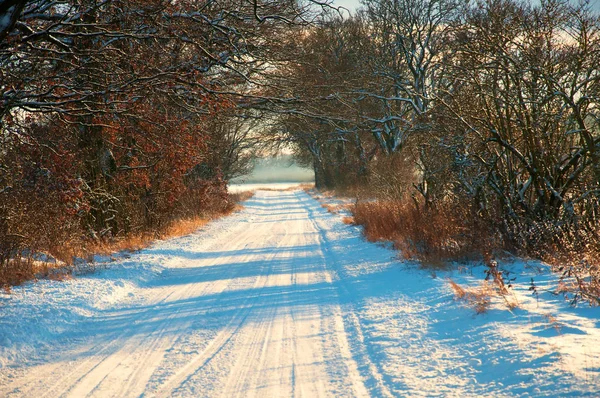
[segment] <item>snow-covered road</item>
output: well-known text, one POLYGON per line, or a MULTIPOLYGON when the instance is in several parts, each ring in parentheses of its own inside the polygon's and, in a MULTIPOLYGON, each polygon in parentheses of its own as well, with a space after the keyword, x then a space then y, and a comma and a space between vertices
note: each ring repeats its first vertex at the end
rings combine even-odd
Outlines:
MULTIPOLYGON (((201 397, 436 396, 595 395, 600 368, 594 347, 584 374, 562 359, 560 350, 548 342, 553 333, 528 341, 522 338, 523 321, 506 320, 506 310, 476 316, 455 302, 445 280, 395 260, 393 251, 363 241, 358 228, 345 225, 302 191, 258 191, 241 212, 216 222, 194 235, 159 243, 132 256, 119 260, 97 274, 62 283, 46 281, 15 290, 12 298, 0 306, 5 323, 0 325, 0 397, 92 396, 103 397, 201 397)), ((595 333, 599 326, 586 315, 572 322, 579 334, 595 333)), ((542 325, 544 321, 528 315, 532 325, 542 325)))

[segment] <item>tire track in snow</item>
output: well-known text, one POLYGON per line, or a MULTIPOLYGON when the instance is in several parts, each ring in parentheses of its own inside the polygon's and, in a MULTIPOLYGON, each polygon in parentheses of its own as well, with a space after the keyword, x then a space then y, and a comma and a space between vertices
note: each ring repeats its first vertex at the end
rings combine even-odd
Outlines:
MULTIPOLYGON (((36 375, 29 383, 15 382, 12 391, 8 391, 7 396, 32 396, 37 395, 42 397, 55 396, 86 396, 85 391, 80 390, 72 391, 80 383, 93 372, 101 369, 107 372, 96 377, 97 382, 94 388, 104 380, 106 375, 115 369, 101 367, 109 360, 127 349, 135 351, 140 350, 150 351, 138 341, 129 341, 140 331, 133 326, 126 327, 126 329, 101 339, 101 341, 80 353, 61 355, 60 359, 54 363, 36 369, 36 375), (75 362, 74 366, 64 374, 65 364, 70 364, 75 362), (84 360, 73 361, 73 357, 78 358, 83 356, 84 360), (43 384, 55 379, 50 386, 43 384)), ((179 292, 174 289, 165 294, 159 293, 151 298, 156 301, 138 315, 128 320, 131 325, 145 324, 154 317, 158 310, 173 296, 179 292)), ((231 241, 234 235, 243 238, 251 235, 251 231, 245 231, 240 235, 239 230, 244 228, 243 224, 225 232, 225 236, 219 234, 213 238, 213 242, 207 249, 221 248, 221 241, 231 241)), ((161 336, 169 325, 170 321, 178 315, 178 310, 162 322, 158 329, 149 329, 150 336, 155 332, 161 336)), ((148 369, 148 364, 144 362, 137 362, 137 368, 144 367, 147 375, 148 369)), ((194 286, 189 286, 185 292, 187 293, 193 290, 194 286)), ((179 294, 180 299, 186 295, 179 294)), ((123 396, 118 393, 112 396, 123 396)), ((133 354, 129 352, 125 357, 133 354)), ((135 307, 130 309, 135 312, 135 307)))
MULTIPOLYGON (((39 394, 42 398, 53 395, 57 396, 65 394, 68 390, 63 390, 60 392, 55 391, 60 388, 70 388, 74 380, 81 380, 82 374, 86 374, 95 368, 104 360, 114 354, 111 350, 115 349, 131 331, 125 330, 118 334, 97 344, 76 356, 81 356, 85 358, 82 362, 75 363, 74 367, 65 374, 61 374, 61 369, 67 364, 71 364, 70 355, 65 356, 60 360, 55 363, 45 366, 41 369, 36 369, 37 377, 28 385, 18 387, 15 392, 21 396, 31 396, 39 394), (47 381, 53 377, 59 377, 51 386, 41 385, 37 385, 41 382, 47 381)), ((168 299, 170 295, 168 295, 142 313, 135 322, 140 322, 150 318, 154 307, 157 307, 168 299)), ((7 397, 12 396, 13 392, 8 392, 7 397)))
MULTIPOLYGON (((190 246, 198 258, 170 260, 163 284, 144 287, 151 306, 125 308, 114 313, 114 323, 123 325, 118 331, 110 330, 97 341, 81 350, 74 349, 45 366, 32 367, 28 376, 12 384, 15 396, 170 396, 174 395, 197 396, 198 390, 205 394, 222 392, 224 396, 289 395, 294 396, 367 395, 361 376, 349 350, 336 281, 331 279, 326 250, 317 235, 310 203, 296 194, 260 192, 238 219, 245 218, 246 222, 212 236, 209 242, 190 246), (207 329, 211 334, 198 353, 175 352, 173 359, 167 353, 185 343, 187 337, 195 332, 194 317, 216 317, 216 325, 207 329), (222 390, 202 390, 207 381, 206 369, 209 364, 223 372, 215 383, 223 386, 222 390), (187 299, 187 307, 180 303, 187 299)), ((177 256, 177 246, 153 260, 160 261, 170 254, 177 256)), ((202 233, 180 240, 189 243, 202 238, 202 233)), ((98 335, 91 329, 88 342, 98 335)))
POLYGON ((325 269, 334 276, 333 282, 341 296, 348 298, 345 302, 351 308, 345 312, 347 321, 339 313, 336 317, 336 331, 343 341, 340 345, 343 355, 347 358, 353 358, 348 337, 353 341, 352 347, 356 353, 353 357, 358 357, 354 363, 361 365, 355 370, 362 373, 372 384, 373 395, 384 397, 393 397, 394 395, 386 384, 382 372, 372 358, 365 341, 360 321, 356 315, 353 301, 350 299, 354 296, 351 292, 349 287, 338 274, 335 264, 338 263, 335 252, 331 248, 324 230, 316 223, 316 213, 321 209, 316 201, 307 194, 300 191, 297 195, 299 201, 305 202, 301 198, 302 195, 310 202, 314 202, 314 208, 307 208, 313 229, 318 235, 319 245, 324 256, 325 260, 325 269), (350 336, 345 335, 348 332, 350 336))
MULTIPOLYGON (((221 352, 225 345, 229 343, 236 335, 240 331, 251 312, 253 307, 251 297, 247 297, 243 302, 241 306, 228 323, 201 353, 190 360, 171 377, 166 381, 156 393, 156 397, 170 397, 172 393, 183 387, 192 377, 221 352)), ((251 289, 260 291, 260 290, 266 286, 270 272, 265 275, 260 273, 251 289)), ((268 263, 275 258, 277 252, 274 250, 263 260, 268 263)), ((281 247, 281 240, 276 247, 281 247)), ((245 242, 245 239, 241 239, 240 242, 245 242)))
MULTIPOLYGON (((132 361, 137 364, 134 375, 142 371, 149 378, 142 378, 138 383, 132 384, 133 380, 127 379, 125 388, 115 391, 110 391, 113 396, 129 396, 136 395, 143 391, 146 384, 164 357, 168 347, 172 348, 174 343, 180 336, 188 331, 192 323, 191 319, 186 325, 181 325, 179 333, 175 335, 167 341, 160 342, 160 337, 169 325, 172 320, 177 318, 182 309, 180 309, 168 316, 162 324, 164 326, 158 336, 150 346, 140 343, 142 354, 147 358, 153 358, 152 363, 146 360, 132 361), (160 344, 164 349, 155 351, 156 346, 160 344)), ((219 281, 209 284, 202 282, 198 283, 188 284, 185 294, 181 294, 178 300, 201 297, 209 293, 214 295, 215 293, 222 294, 241 271, 239 268, 237 273, 232 275, 219 281)), ((251 235, 251 231, 246 231, 240 234, 235 230, 209 247, 207 251, 209 254, 211 249, 220 249, 222 240, 230 241, 230 237, 237 236, 242 243, 245 237, 251 235)), ((212 261, 208 264, 202 268, 208 268, 215 265, 216 261, 212 261)), ((123 382, 118 380, 108 385, 118 385, 123 382)), ((81 396, 80 392, 74 391, 72 396, 81 396)), ((122 366, 121 362, 116 366, 127 369, 127 366, 122 366)), ((240 247, 238 245, 234 245, 232 251, 240 247)), ((106 395, 99 390, 100 396, 106 395)), ((118 373, 116 369, 111 373, 118 373)), ((150 335, 154 333, 150 329, 150 335)), ((98 385, 104 381, 103 378, 98 385)))
MULTIPOLYGON (((249 328, 237 337, 236 345, 241 346, 241 350, 236 353, 238 359, 232 369, 231 373, 235 377, 229 377, 223 389, 221 397, 235 397, 242 396, 243 392, 257 382, 252 374, 263 368, 266 353, 273 329, 273 324, 276 320, 277 309, 274 305, 266 310, 262 309, 257 314, 253 314, 253 318, 257 324, 253 327, 249 328), (247 358, 257 358, 258 362, 251 365, 247 362, 247 358)), ((269 279, 278 278, 278 276, 272 276, 273 270, 271 265, 269 274, 266 275, 264 287, 269 286, 277 286, 282 285, 279 283, 269 283, 269 279)), ((284 233, 283 238, 279 240, 277 247, 282 248, 286 242, 285 239, 289 231, 283 225, 284 233)), ((265 295, 264 290, 255 298, 252 310, 261 300, 265 295)), ((271 257, 268 261, 270 264, 274 258, 282 259, 278 253, 273 253, 271 257)))

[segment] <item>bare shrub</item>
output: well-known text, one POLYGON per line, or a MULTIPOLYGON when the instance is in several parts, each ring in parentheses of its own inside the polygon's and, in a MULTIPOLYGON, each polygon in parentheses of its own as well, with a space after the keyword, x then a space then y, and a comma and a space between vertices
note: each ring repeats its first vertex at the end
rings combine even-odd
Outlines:
POLYGON ((413 186, 419 182, 419 176, 415 164, 415 158, 410 151, 411 148, 407 148, 403 153, 395 153, 385 157, 378 158, 372 163, 367 185, 362 187, 355 187, 354 190, 359 196, 367 198, 375 198, 386 200, 396 200, 403 201, 410 197, 413 192, 413 186))
POLYGON ((433 207, 419 207, 412 203, 405 203, 397 201, 378 201, 374 202, 358 202, 352 210, 354 217, 355 223, 364 227, 364 233, 369 241, 386 240, 394 242, 395 246, 400 249, 405 257, 419 259, 424 265, 431 264, 439 264, 448 261, 474 259, 481 259, 484 255, 497 247, 497 237, 485 219, 473 217, 467 206, 450 204, 433 207))
POLYGON ((7 260, 2 264, 2 268, 0 272, 0 286, 6 289, 7 286, 11 286, 18 285, 24 282, 35 278, 35 270, 33 266, 33 262, 29 259, 23 258, 19 257, 7 260))
POLYGON ((489 283, 484 281, 481 286, 474 288, 470 288, 466 289, 459 285, 451 279, 447 279, 450 285, 455 294, 456 299, 466 302, 469 306, 473 308, 477 314, 485 313, 489 308, 491 304, 491 297, 495 294, 489 283))
POLYGON ((253 197, 254 195, 254 191, 243 191, 241 192, 233 193, 229 193, 229 197, 230 201, 234 203, 238 203, 243 202, 253 197))

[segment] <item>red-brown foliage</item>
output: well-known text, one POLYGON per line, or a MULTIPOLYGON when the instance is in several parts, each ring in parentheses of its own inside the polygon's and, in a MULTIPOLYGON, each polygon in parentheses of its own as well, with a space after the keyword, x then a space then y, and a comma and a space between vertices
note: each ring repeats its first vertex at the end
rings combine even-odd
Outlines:
POLYGON ((177 220, 192 218, 206 218, 232 209, 219 168, 218 159, 214 159, 207 143, 211 133, 202 131, 202 118, 184 114, 175 107, 160 106, 156 98, 151 106, 150 100, 129 107, 127 115, 101 115, 92 120, 93 127, 81 127, 82 119, 77 117, 28 119, 22 126, 17 125, 5 136, 2 157, 0 204, 0 284, 15 284, 41 273, 27 258, 33 253, 44 252, 70 263, 72 257, 103 246, 112 247, 114 242, 145 236, 142 241, 161 235, 177 220))

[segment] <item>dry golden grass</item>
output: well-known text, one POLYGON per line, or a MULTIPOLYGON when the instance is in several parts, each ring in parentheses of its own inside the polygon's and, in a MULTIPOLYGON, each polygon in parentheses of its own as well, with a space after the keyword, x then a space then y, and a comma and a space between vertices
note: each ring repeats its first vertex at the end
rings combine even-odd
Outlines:
POLYGON ((196 217, 195 218, 178 220, 174 222, 161 233, 160 238, 164 239, 186 235, 193 233, 201 227, 207 224, 211 220, 210 218, 196 217))
MULTIPOLYGON (((369 198, 354 204, 351 209, 354 224, 363 226, 364 235, 368 241, 391 241, 404 258, 418 260, 424 269, 446 269, 451 263, 476 260, 485 262, 490 269, 490 252, 496 257, 512 253, 518 256, 539 259, 550 265, 560 275, 561 283, 556 292, 563 294, 573 303, 586 302, 594 306, 600 306, 600 225, 587 225, 578 229, 549 222, 514 223, 505 228, 500 221, 503 215, 499 213, 494 214, 494 207, 490 207, 486 213, 481 213, 479 207, 467 201, 442 199, 428 206, 401 192, 394 196, 388 191, 367 185, 358 191, 356 198, 369 198)), ((491 273, 492 281, 501 291, 508 308, 519 306, 516 297, 503 284, 501 272, 491 273)))
POLYGON ((53 272, 48 273, 50 274, 45 275, 45 278, 55 281, 61 281, 71 280, 73 277, 71 272, 67 270, 60 268, 53 272))
POLYGON ((175 220, 159 231, 133 234, 123 237, 107 240, 88 241, 83 243, 75 242, 52 248, 52 254, 57 263, 37 261, 25 258, 12 260, 6 268, 9 272, 0 272, 0 286, 5 292, 10 293, 10 286, 19 285, 26 281, 44 278, 59 281, 64 281, 72 278, 72 263, 75 258, 82 258, 91 262, 94 255, 111 255, 118 252, 137 251, 149 246, 158 239, 167 239, 191 234, 214 219, 228 215, 243 208, 240 203, 252 197, 255 192, 247 191, 229 195, 231 205, 218 213, 203 217, 199 216, 175 220))
POLYGON ((543 315, 546 320, 550 326, 551 326, 556 330, 558 334, 561 334, 562 326, 556 317, 554 316, 550 313, 547 313, 543 315))
POLYGON ((544 317, 548 323, 548 324, 554 328, 558 334, 562 334, 562 325, 555 316, 548 312, 547 314, 544 314, 544 317))
POLYGON ((35 279, 37 268, 32 260, 28 259, 19 258, 8 260, 4 266, 0 275, 0 284, 6 293, 10 293, 10 286, 18 285, 28 280, 35 279))
POLYGON ((466 290, 451 279, 448 279, 448 282, 453 290, 457 299, 462 300, 466 298, 467 294, 466 290))
MULTIPOLYGON (((71 256, 71 258, 75 257, 88 258, 96 254, 107 255, 123 251, 137 251, 147 247, 158 239, 168 239, 186 235, 193 233, 213 220, 230 214, 243 208, 242 204, 236 203, 223 212, 216 214, 202 217, 198 216, 191 218, 184 218, 172 221, 170 224, 161 230, 153 233, 133 234, 123 238, 88 243, 77 255, 71 256)), ((242 195, 233 197, 241 200, 246 200, 254 195, 252 192, 249 196, 245 191, 242 195)))
POLYGON ((332 190, 319 190, 319 193, 321 197, 327 198, 331 198, 335 196, 336 196, 336 191, 332 190))
POLYGON ((136 251, 147 247, 158 239, 167 239, 187 235, 192 233, 204 226, 213 220, 230 214, 243 208, 241 202, 248 200, 254 195, 254 191, 245 191, 228 195, 231 203, 225 210, 218 213, 205 216, 198 216, 174 220, 161 230, 151 233, 132 234, 123 238, 89 243, 78 255, 74 255, 70 252, 70 258, 77 257, 87 258, 95 254, 109 255, 117 252, 126 251, 136 251))
POLYGON ((491 299, 495 292, 488 282, 484 281, 481 286, 466 289, 459 285, 451 279, 447 279, 450 285, 455 294, 456 299, 466 302, 469 306, 473 308, 477 314, 485 313, 489 308, 491 304, 491 299))
POLYGON ((321 207, 326 209, 329 213, 336 214, 341 210, 342 206, 335 204, 331 204, 323 203, 322 202, 321 207))
POLYGON ((255 192, 253 191, 242 191, 240 192, 235 193, 231 193, 230 192, 229 197, 232 202, 239 203, 247 200, 253 197, 255 192))
POLYGON ((347 186, 338 186, 333 190, 329 190, 323 191, 326 195, 324 196, 333 196, 345 198, 369 197, 372 193, 371 187, 355 184, 347 186))
MULTIPOLYGON (((139 234, 131 234, 125 237, 116 239, 92 241, 86 243, 83 247, 79 247, 78 253, 77 249, 69 250, 71 252, 76 251, 76 253, 71 258, 76 257, 90 259, 94 255, 109 255, 117 252, 126 251, 136 251, 148 246, 157 239, 157 235, 149 233, 143 233, 139 234)), ((60 255, 61 259, 65 257, 65 255, 60 255)))
MULTIPOLYGON (((63 247, 62 250, 55 250, 56 257, 67 263, 71 263, 74 258, 81 258, 91 261, 94 255, 102 255, 109 256, 115 253, 122 252, 135 252, 147 247, 157 240, 162 239, 167 239, 191 234, 208 223, 213 219, 231 213, 226 212, 217 216, 185 218, 173 221, 161 230, 151 233, 138 233, 108 240, 89 241, 82 245, 75 247, 63 247)), ((235 205, 232 210, 238 209, 235 205)))
POLYGON ((72 278, 71 269, 67 264, 61 261, 57 262, 41 261, 24 258, 10 260, 7 268, 11 271, 0 274, 0 286, 6 294, 11 293, 11 286, 19 285, 27 281, 43 278, 59 281, 64 281, 72 278))
POLYGON ((555 294, 564 294, 575 290, 577 287, 576 283, 571 281, 570 282, 560 281, 554 291, 555 294))
POLYGON ((326 209, 329 212, 333 214, 337 214, 344 210, 351 210, 354 205, 352 204, 335 204, 323 203, 322 202, 321 207, 326 209))
POLYGON ((586 302, 593 306, 600 306, 600 222, 593 225, 581 223, 577 225, 571 224, 559 224, 549 221, 531 221, 527 224, 515 224, 509 231, 514 238, 514 251, 519 255, 541 260, 551 266, 553 270, 560 275, 560 283, 555 292, 565 295, 573 304, 579 302, 586 302))
POLYGON ((365 237, 370 241, 376 241, 385 240, 393 242, 395 247, 400 250, 405 258, 419 260, 424 267, 439 268, 445 268, 448 262, 475 259, 481 259, 485 253, 493 250, 493 237, 487 225, 482 220, 474 219, 469 213, 469 209, 449 205, 432 208, 417 207, 414 203, 407 203, 395 201, 369 201, 356 203, 351 209, 356 224, 363 226, 365 237))
POLYGON ((539 256, 543 261, 551 265, 555 271, 559 272, 563 278, 555 292, 568 295, 573 302, 580 301, 588 302, 592 306, 600 306, 600 249, 597 243, 591 243, 583 245, 579 242, 574 243, 565 238, 562 238, 562 243, 559 248, 548 249, 544 249, 543 253, 539 256))
POLYGON ((343 217, 342 221, 343 221, 344 224, 350 225, 354 225, 355 223, 355 221, 353 217, 343 217))
POLYGON ((501 297, 509 310, 512 310, 518 306, 515 296, 503 291, 497 284, 496 282, 491 282, 484 280, 480 286, 468 288, 464 288, 448 277, 448 282, 454 292, 456 299, 466 302, 468 306, 472 307, 478 315, 484 313, 489 309, 492 301, 492 297, 501 297))
POLYGON ((358 203, 354 206, 353 211, 355 222, 360 225, 363 225, 365 237, 370 241, 387 240, 393 241, 396 236, 400 233, 401 224, 400 217, 401 207, 393 202, 385 202, 364 202, 358 203))

